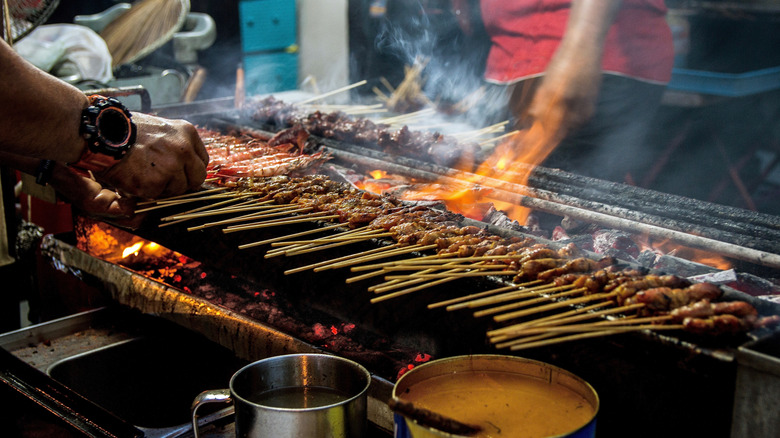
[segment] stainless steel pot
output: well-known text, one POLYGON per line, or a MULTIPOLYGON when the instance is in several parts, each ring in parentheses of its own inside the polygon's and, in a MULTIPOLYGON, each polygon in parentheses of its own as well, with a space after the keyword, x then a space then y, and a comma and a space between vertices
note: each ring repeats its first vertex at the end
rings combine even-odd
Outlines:
POLYGON ((236 414, 236 433, 238 437, 288 437, 343 438, 364 437, 367 428, 366 417, 367 391, 371 381, 370 373, 362 366, 350 360, 336 356, 323 354, 294 354, 273 357, 254 362, 237 371, 230 380, 229 389, 212 390, 201 392, 192 403, 192 418, 195 437, 199 437, 197 422, 197 410, 202 404, 233 401, 236 414))

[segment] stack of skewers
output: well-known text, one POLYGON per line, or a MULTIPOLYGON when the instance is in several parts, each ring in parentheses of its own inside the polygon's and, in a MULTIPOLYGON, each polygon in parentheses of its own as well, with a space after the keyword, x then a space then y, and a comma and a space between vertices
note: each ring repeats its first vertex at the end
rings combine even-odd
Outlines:
POLYGON ((410 206, 393 197, 364 192, 321 175, 293 177, 283 175, 271 177, 216 178, 213 189, 148 204, 142 209, 169 209, 195 202, 206 205, 163 217, 160 227, 189 222, 188 231, 216 227, 226 234, 309 222, 314 226, 302 232, 241 244, 238 249, 266 247, 265 257, 292 257, 370 241, 377 242, 376 248, 287 270, 286 275, 337 269, 349 270, 348 283, 365 282, 375 304, 466 278, 488 277, 502 286, 431 303, 427 307, 452 311, 472 310, 474 318, 492 317, 497 327, 487 332, 487 340, 496 347, 517 350, 641 330, 663 331, 674 330, 710 335, 737 334, 780 324, 780 315, 761 316, 748 301, 725 301, 723 289, 711 283, 694 283, 679 276, 650 274, 645 270, 626 266, 611 258, 592 258, 572 245, 557 247, 527 236, 503 237, 476 226, 463 226, 462 216, 424 206, 410 206))

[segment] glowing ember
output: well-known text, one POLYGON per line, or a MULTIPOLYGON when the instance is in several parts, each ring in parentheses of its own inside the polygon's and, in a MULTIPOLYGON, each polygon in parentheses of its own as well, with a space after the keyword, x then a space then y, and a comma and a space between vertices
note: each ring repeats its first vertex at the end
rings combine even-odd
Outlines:
POLYGON ((125 258, 131 255, 135 255, 137 256, 141 249, 143 245, 143 242, 138 242, 133 245, 124 249, 122 254, 122 258, 125 258))

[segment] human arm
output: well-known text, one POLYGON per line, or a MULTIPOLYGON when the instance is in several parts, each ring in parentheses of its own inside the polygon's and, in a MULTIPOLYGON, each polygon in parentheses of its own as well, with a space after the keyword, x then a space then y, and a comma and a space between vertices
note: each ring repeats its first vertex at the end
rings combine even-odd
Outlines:
MULTIPOLYGON (((73 208, 88 216, 108 220, 119 225, 134 228, 138 226, 144 218, 140 215, 135 215, 136 200, 122 195, 115 191, 104 188, 100 183, 89 178, 76 174, 60 163, 54 162, 48 182, 61 198, 72 204, 73 208)), ((25 173, 32 175, 36 174, 41 160, 0 151, 0 162, 25 173)))
MULTIPOLYGON (((54 160, 62 164, 78 162, 87 144, 79 133, 82 110, 88 106, 88 100, 82 91, 34 67, 16 53, 3 41, 0 45, 0 80, 4 85, 0 90, 0 151, 29 158, 54 160)), ((174 195, 199 187, 205 179, 208 156, 194 126, 186 121, 165 119, 141 113, 134 113, 132 119, 137 126, 138 134, 135 143, 128 153, 112 167, 103 172, 95 173, 96 179, 128 195, 146 198, 174 195)))
POLYGON ((601 82, 601 68, 605 42, 608 30, 616 16, 621 4, 621 0, 574 0, 572 5, 565 32, 559 46, 548 65, 541 83, 535 93, 525 115, 531 119, 526 122, 538 121, 543 124, 545 130, 555 141, 559 141, 573 129, 587 121, 593 115, 601 82))

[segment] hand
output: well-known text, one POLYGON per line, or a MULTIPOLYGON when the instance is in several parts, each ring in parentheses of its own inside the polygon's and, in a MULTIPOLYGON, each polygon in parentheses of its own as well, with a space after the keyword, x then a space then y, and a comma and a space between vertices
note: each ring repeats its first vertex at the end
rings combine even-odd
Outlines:
POLYGON ((534 95, 526 114, 532 123, 540 123, 543 131, 549 139, 557 144, 573 130, 587 122, 594 114, 601 82, 601 75, 600 58, 595 58, 574 49, 570 50, 562 46, 549 64, 544 77, 534 95))
POLYGON ((574 129, 588 121, 594 114, 601 82, 601 64, 605 42, 609 27, 614 20, 621 5, 621 0, 582 0, 572 3, 566 30, 559 46, 547 67, 541 84, 535 94, 528 110, 528 114, 533 122, 538 122, 549 139, 557 144, 574 129))
POLYGON ((88 216, 108 221, 124 227, 137 228, 143 220, 144 216, 135 214, 136 201, 132 198, 125 197, 114 191, 105 188, 97 181, 78 175, 64 166, 58 164, 55 168, 50 183, 62 198, 68 201, 75 209, 88 216))
POLYGON ((172 120, 141 113, 133 113, 133 121, 137 124, 138 131, 135 145, 130 150, 117 164, 104 172, 94 175, 98 180, 116 188, 121 194, 151 199, 176 195, 200 187, 206 176, 206 166, 209 160, 208 155, 195 127, 188 122, 181 120, 172 120))

